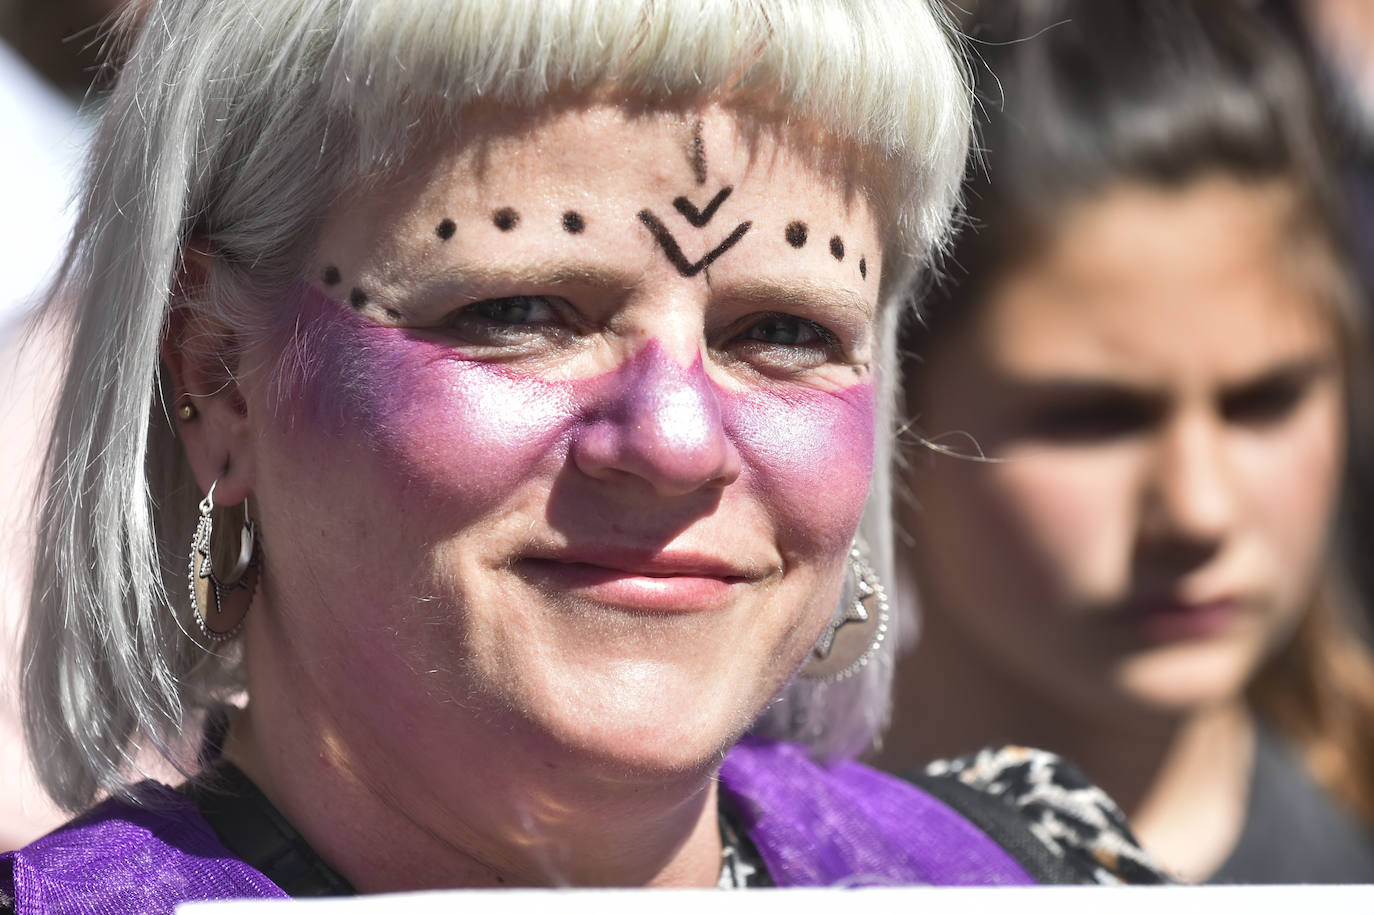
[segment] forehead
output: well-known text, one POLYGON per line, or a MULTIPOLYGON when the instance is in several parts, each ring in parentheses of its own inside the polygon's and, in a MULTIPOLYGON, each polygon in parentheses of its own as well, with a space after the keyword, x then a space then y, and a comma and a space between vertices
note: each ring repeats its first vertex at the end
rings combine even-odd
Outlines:
POLYGON ((980 321, 982 339, 998 363, 1015 370, 1182 376, 1190 374, 1244 375, 1275 361, 1310 355, 1313 348, 1334 345, 1335 329, 1332 310, 1321 301, 1292 248, 1293 194, 1282 182, 1261 185, 1209 177, 1175 190, 1127 184, 1071 209, 1059 227, 1053 244, 993 290, 980 321))
POLYGON ((737 277, 838 286, 876 302, 883 241, 871 200, 872 184, 854 163, 864 160, 814 132, 712 105, 689 111, 638 111, 615 105, 590 105, 527 114, 476 108, 466 115, 460 135, 415 157, 400 177, 350 196, 326 216, 320 254, 331 262, 366 270, 374 287, 385 289, 421 269, 477 270, 531 261, 599 262, 633 278, 658 271, 688 279, 707 272, 713 282, 737 277))

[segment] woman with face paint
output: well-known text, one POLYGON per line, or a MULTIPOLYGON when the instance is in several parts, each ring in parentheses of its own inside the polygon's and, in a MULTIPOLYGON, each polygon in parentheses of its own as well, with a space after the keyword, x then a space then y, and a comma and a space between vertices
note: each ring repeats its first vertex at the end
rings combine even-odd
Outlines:
POLYGON ((76 329, 54 442, 27 644, 27 732, 51 794, 84 817, 0 861, 0 894, 16 911, 162 912, 182 899, 496 886, 740 886, 1150 879, 1144 864, 1105 868, 1067 843, 1026 851, 1030 821, 1008 811, 996 836, 929 794, 851 762, 885 718, 893 629, 880 579, 891 561, 886 516, 891 372, 902 292, 946 234, 968 141, 968 92, 946 30, 924 0, 872 3, 661 2, 368 3, 363 0, 162 0, 147 11, 96 142, 79 229, 57 301, 76 329), (138 781, 129 762, 152 746, 187 773, 179 788, 138 781))
MULTIPOLYGON (((939 292, 908 336, 907 402, 921 438, 907 449, 911 498, 902 515, 914 541, 904 561, 919 586, 923 625, 918 647, 899 672, 897 718, 887 739, 885 764, 907 772, 938 756, 1013 740, 1051 748, 1075 762, 1124 805, 1147 848, 1181 877, 1229 882, 1369 882, 1374 876, 1374 663, 1345 620, 1362 616, 1344 603, 1337 527, 1344 473, 1365 469, 1366 330, 1301 67, 1277 36, 1242 5, 1181 0, 1062 1, 982 4, 969 27, 983 58, 985 159, 968 197, 977 231, 961 237, 953 255, 959 280, 939 292)), ((1001 778, 1002 761, 994 751, 964 770, 970 782, 1001 778)), ((1035 788, 1018 774, 1002 779, 1012 793, 1035 788)))

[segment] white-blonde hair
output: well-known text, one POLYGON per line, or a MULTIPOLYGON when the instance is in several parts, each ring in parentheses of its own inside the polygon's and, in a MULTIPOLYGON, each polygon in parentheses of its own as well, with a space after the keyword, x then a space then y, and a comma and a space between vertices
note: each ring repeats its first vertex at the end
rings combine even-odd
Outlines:
MULTIPOLYGON (((967 80, 947 26, 926 0, 160 0, 147 10, 98 131, 88 165, 77 232, 52 305, 75 330, 49 456, 46 498, 25 647, 25 724, 34 758, 50 794, 71 810, 123 788, 141 748, 183 745, 188 727, 238 683, 239 656, 205 651, 187 634, 186 555, 200 495, 170 423, 158 352, 185 246, 190 238, 205 239, 217 257, 207 293, 194 302, 236 328, 251 317, 234 311, 234 302, 263 301, 301 280, 323 215, 347 191, 394 168, 437 125, 455 127, 474 101, 536 105, 554 93, 614 86, 617 94, 654 103, 743 94, 765 99, 881 162, 886 191, 894 201, 885 254, 881 420, 890 425, 897 320, 910 279, 944 244, 964 163, 970 120, 967 80)), ((822 758, 853 755, 865 747, 885 720, 892 665, 889 649, 851 680, 826 685, 796 680, 757 724, 761 731, 809 743, 822 758)), ((879 460, 862 532, 880 572, 891 567, 888 468, 890 436, 880 434, 879 460)))

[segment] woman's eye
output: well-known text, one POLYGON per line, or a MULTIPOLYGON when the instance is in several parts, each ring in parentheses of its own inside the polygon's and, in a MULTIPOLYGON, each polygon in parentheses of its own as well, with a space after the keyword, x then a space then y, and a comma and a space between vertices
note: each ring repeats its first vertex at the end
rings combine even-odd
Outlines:
POLYGON ((548 323, 556 320, 556 314, 550 302, 545 298, 534 296, 515 296, 503 298, 484 300, 465 307, 464 311, 500 324, 517 325, 548 323))
POLYGON ((1229 422, 1246 425, 1261 426, 1280 422, 1294 412, 1305 396, 1308 386, 1305 380, 1284 378, 1266 381, 1234 393, 1224 399, 1221 405, 1222 414, 1229 422))
POLYGON ((456 309, 444 318, 441 329, 470 344, 507 347, 528 344, 560 334, 568 329, 572 314, 570 305, 560 299, 542 296, 519 295, 481 300, 456 309))
POLYGON ((824 328, 810 321, 790 315, 767 315, 744 330, 739 339, 750 342, 776 346, 795 347, 812 347, 833 345, 836 341, 836 337, 824 328))
POLYGON ((1028 425, 1032 435, 1043 440, 1064 444, 1103 444, 1140 433, 1151 426, 1157 420, 1157 411, 1147 404, 1124 397, 1106 397, 1102 398, 1045 405, 1030 414, 1028 425))

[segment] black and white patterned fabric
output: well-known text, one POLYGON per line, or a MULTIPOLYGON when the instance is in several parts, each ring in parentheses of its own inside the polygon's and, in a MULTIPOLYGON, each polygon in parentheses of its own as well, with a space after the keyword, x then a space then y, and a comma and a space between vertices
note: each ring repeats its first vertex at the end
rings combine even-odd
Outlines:
POLYGON ((726 811, 722 809, 717 816, 722 846, 722 862, 717 884, 718 889, 746 889, 775 886, 757 849, 740 830, 736 829, 726 811))
MULTIPOLYGON (((976 822, 985 818, 969 808, 967 788, 1002 802, 1004 809, 1016 810, 1037 845, 1017 855, 1039 879, 1058 883, 1073 882, 1108 885, 1169 883, 1170 879, 1143 850, 1131 832, 1122 811, 1106 793, 1086 779, 1077 769, 1054 754, 1019 746, 1005 746, 930 764, 916 782, 976 822), (1036 866, 1037 862, 1049 862, 1050 867, 1036 866), (1052 879, 1042 872, 1053 869, 1052 879)), ((988 829, 1010 851, 1016 852, 1016 841, 1007 841, 988 829)))

